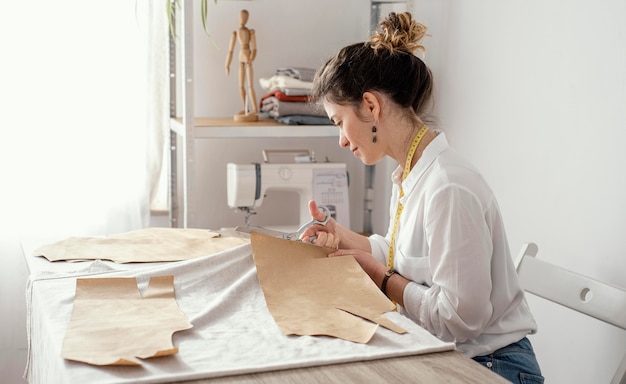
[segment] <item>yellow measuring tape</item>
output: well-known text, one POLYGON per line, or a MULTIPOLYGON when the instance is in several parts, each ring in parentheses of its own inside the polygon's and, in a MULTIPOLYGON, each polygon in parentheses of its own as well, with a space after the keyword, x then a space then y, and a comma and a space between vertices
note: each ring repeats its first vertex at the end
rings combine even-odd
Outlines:
MULTIPOLYGON (((400 186, 400 191, 399 198, 394 220, 394 225, 390 243, 388 261, 387 265, 388 269, 394 269, 394 264, 395 242, 398 230, 400 217, 403 210, 403 206, 400 202, 400 200, 404 195, 401 183, 400 186)), ((411 169, 411 163, 417 148, 425 135, 428 129, 426 125, 422 125, 422 126, 414 138, 409 150, 406 161, 405 163, 401 180, 404 181, 408 175, 411 169)))

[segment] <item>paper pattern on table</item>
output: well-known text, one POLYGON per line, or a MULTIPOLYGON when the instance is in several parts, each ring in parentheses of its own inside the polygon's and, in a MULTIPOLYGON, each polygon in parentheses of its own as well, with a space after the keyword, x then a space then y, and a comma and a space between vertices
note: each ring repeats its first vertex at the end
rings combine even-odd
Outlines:
POLYGON ((384 317, 383 313, 394 310, 394 305, 377 287, 352 256, 327 257, 333 250, 309 244, 280 239, 252 232, 251 239, 253 255, 260 283, 270 312, 283 333, 287 335, 325 335, 365 344, 372 338, 379 324, 398 333, 406 331, 384 317))
POLYGON ((61 241, 38 248, 35 252, 35 256, 43 256, 50 261, 110 260, 118 263, 141 262, 157 262, 186 260, 212 254, 232 248, 249 242, 247 238, 223 236, 219 233, 204 229, 184 228, 146 228, 119 234, 103 237, 71 237, 61 241))
POLYGON ((174 347, 171 340, 174 332, 193 328, 178 306, 174 297, 173 276, 158 276, 150 278, 149 286, 141 296, 138 290, 136 278, 80 278, 76 280, 76 293, 70 322, 63 341, 62 355, 65 359, 83 362, 94 365, 141 365, 140 359, 176 354, 179 348, 174 347))

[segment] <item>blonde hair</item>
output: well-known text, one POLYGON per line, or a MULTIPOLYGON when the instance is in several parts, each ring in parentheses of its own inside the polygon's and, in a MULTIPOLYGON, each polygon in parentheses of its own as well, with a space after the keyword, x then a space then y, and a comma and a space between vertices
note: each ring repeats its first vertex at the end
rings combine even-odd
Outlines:
POLYGON ((403 12, 401 13, 391 13, 380 23, 381 31, 376 31, 368 40, 369 45, 376 51, 382 49, 386 49, 392 52, 397 50, 409 53, 416 54, 420 51, 425 54, 425 48, 421 43, 422 39, 426 36, 427 27, 415 21, 409 12, 403 12))

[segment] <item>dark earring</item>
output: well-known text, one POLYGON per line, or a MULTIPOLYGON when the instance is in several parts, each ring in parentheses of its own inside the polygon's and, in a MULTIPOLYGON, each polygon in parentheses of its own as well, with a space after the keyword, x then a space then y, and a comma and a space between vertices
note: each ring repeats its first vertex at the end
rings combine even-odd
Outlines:
POLYGON ((372 141, 374 143, 378 142, 377 141, 377 136, 376 134, 377 130, 376 126, 373 126, 372 129, 373 136, 372 141))

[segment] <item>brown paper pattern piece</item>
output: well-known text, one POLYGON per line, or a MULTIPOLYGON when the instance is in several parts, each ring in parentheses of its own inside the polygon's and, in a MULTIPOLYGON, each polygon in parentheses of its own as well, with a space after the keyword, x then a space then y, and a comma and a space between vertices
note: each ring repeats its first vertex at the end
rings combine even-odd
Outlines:
POLYGON ((149 285, 142 297, 138 290, 136 278, 80 278, 76 280, 76 293, 70 322, 63 341, 62 355, 65 359, 83 362, 95 365, 142 365, 138 358, 143 359, 174 354, 178 352, 178 348, 173 346, 171 339, 174 332, 193 328, 175 301, 173 282, 173 276, 159 276, 150 278, 149 285))
POLYGON ((180 261, 208 255, 229 249, 249 242, 249 239, 237 237, 225 237, 216 232, 203 229, 185 228, 146 228, 120 234, 103 237, 71 237, 55 243, 43 246, 35 251, 36 256, 43 256, 50 261, 57 261, 64 260, 69 261, 92 260, 110 260, 118 263, 180 261))
POLYGON ((398 333, 405 333, 403 329, 384 317, 383 313, 394 310, 394 305, 377 287, 352 256, 347 256, 328 258, 327 256, 332 250, 309 244, 275 238, 252 232, 251 236, 253 255, 260 283, 270 312, 283 333, 287 335, 328 335, 359 343, 367 343, 375 333, 379 324, 398 333))

